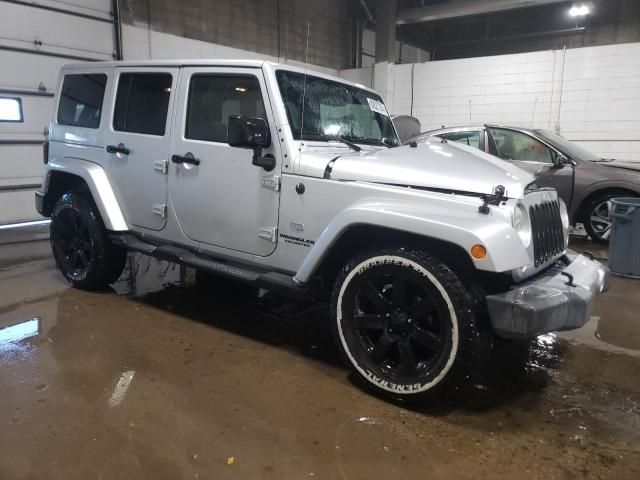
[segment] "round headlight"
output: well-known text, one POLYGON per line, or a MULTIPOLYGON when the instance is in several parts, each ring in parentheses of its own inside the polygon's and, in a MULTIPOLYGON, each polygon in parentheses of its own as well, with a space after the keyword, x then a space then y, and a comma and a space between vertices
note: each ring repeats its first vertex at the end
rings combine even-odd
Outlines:
POLYGON ((522 204, 518 204, 515 209, 513 215, 513 227, 520 237, 525 246, 528 247, 530 243, 532 235, 531 232, 531 226, 528 214, 526 209, 522 204))

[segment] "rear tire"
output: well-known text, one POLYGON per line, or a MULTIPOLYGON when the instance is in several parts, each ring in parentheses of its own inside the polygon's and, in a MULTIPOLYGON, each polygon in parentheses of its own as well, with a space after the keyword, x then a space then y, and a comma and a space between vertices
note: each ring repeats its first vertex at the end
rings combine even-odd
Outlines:
POLYGON ((476 325, 473 298, 455 273, 438 259, 421 251, 398 248, 387 248, 356 256, 347 263, 336 280, 332 296, 332 325, 338 347, 345 361, 362 385, 380 395, 407 403, 420 404, 431 401, 446 387, 455 385, 460 377, 469 373, 481 340, 476 325))
POLYGON ((126 259, 126 251, 113 245, 110 241, 95 205, 77 193, 66 193, 58 201, 54 207, 51 215, 50 240, 55 261, 62 274, 73 287, 85 290, 99 290, 114 282, 122 273, 126 259))

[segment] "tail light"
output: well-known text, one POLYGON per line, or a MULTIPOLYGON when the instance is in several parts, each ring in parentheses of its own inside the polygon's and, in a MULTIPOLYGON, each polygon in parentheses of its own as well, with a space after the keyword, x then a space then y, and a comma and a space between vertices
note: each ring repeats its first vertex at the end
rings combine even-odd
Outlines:
POLYGON ((43 148, 43 160, 44 164, 48 164, 49 156, 49 142, 48 140, 44 142, 42 146, 43 148))

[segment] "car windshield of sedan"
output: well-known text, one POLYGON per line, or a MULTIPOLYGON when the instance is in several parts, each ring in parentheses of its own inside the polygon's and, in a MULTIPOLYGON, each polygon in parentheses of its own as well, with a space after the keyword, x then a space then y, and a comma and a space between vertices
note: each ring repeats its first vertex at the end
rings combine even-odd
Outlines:
POLYGON ((577 158, 578 160, 591 161, 601 161, 602 158, 580 147, 574 143, 569 141, 563 137, 552 132, 544 130, 537 130, 536 133, 544 140, 550 143, 567 155, 572 158, 577 158))
POLYGON ((285 105, 294 140, 307 140, 330 141, 339 138, 358 143, 391 147, 400 145, 400 143, 390 117, 380 97, 372 92, 342 83, 291 71, 279 70, 276 74, 279 87, 285 105), (301 103, 304 96, 304 105, 301 103))

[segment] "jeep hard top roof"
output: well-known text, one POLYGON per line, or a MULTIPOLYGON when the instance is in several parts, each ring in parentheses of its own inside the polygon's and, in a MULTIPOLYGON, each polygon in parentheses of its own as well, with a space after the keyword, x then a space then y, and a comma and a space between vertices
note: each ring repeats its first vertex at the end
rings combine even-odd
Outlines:
POLYGON ((62 71, 94 69, 120 67, 120 68, 137 67, 226 67, 253 68, 261 68, 266 65, 275 70, 279 69, 303 73, 331 80, 353 86, 376 93, 373 89, 337 76, 324 73, 314 69, 314 66, 307 68, 303 66, 296 66, 264 60, 250 59, 169 59, 165 60, 141 60, 88 62, 67 64, 62 67, 62 71))

